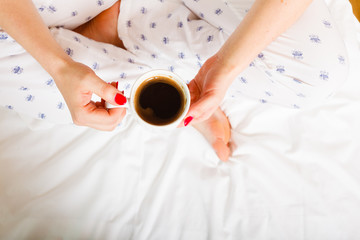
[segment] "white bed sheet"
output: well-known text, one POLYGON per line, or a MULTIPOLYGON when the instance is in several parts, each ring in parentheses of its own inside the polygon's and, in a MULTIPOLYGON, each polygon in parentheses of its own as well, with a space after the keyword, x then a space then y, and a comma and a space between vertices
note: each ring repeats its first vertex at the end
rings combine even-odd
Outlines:
POLYGON ((24 118, 4 109, 0 111, 0 239, 216 239, 327 239, 360 239, 360 120, 360 49, 360 27, 350 13, 350 5, 345 1, 327 0, 345 38, 351 61, 351 75, 345 86, 329 101, 308 110, 288 110, 276 106, 260 105, 244 98, 242 101, 227 100, 223 106, 233 126, 232 137, 233 156, 228 163, 220 163, 209 145, 197 131, 192 128, 180 129, 160 135, 148 131, 130 120, 113 132, 109 133, 70 125, 54 126, 24 118))

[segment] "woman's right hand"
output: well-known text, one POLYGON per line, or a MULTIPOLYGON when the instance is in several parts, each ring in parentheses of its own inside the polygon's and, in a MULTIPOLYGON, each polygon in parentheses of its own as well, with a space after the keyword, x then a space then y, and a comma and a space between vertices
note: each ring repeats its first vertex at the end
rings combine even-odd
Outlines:
POLYGON ((100 130, 111 131, 119 124, 126 114, 126 108, 120 108, 106 109, 104 105, 104 101, 100 102, 94 102, 91 100, 92 94, 95 94, 103 99, 113 105, 122 105, 126 103, 126 99, 118 89, 99 78, 90 68, 83 64, 71 60, 71 61, 64 64, 51 76, 53 76, 57 86, 63 96, 70 111, 73 121, 77 125, 88 126, 100 130))

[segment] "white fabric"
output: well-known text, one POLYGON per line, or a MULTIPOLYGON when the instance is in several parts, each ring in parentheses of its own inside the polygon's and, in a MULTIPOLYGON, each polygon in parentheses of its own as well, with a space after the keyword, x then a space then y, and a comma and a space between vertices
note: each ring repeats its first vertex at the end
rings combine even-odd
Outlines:
POLYGON ((52 27, 63 27, 67 29, 73 29, 88 21, 93 18, 97 15, 102 11, 112 6, 117 0, 102 0, 86 1, 82 0, 72 1, 68 1, 69 4, 64 4, 64 1, 50 0, 33 0, 33 2, 43 20, 47 26, 52 27))
MULTIPOLYGON (((280 36, 263 51, 258 56, 238 77, 230 88, 228 95, 235 98, 242 94, 264 103, 270 102, 280 104, 284 106, 298 108, 310 105, 315 101, 319 101, 332 94, 343 82, 347 77, 348 68, 347 63, 347 57, 343 41, 336 27, 331 25, 333 20, 323 0, 315 0, 308 8, 300 19, 287 31, 280 36)), ((182 76, 188 77, 186 73, 196 73, 196 59, 200 59, 199 64, 214 54, 239 24, 246 12, 240 10, 237 15, 224 3, 218 0, 197 1, 189 0, 184 0, 185 7, 180 1, 139 1, 123 0, 119 22, 119 35, 123 39, 125 46, 141 60, 146 59, 153 64, 157 64, 158 59, 165 59, 170 69, 177 72, 182 76), (152 59, 151 56, 159 56, 152 59)), ((252 2, 246 1, 241 4, 243 8, 250 7, 252 2)))
POLYGON ((326 103, 307 110, 290 110, 270 105, 260 105, 245 98, 236 100, 228 99, 223 106, 233 126, 232 137, 233 154, 228 164, 220 163, 209 145, 193 128, 187 128, 158 135, 147 131, 129 119, 124 126, 110 133, 67 125, 49 128, 43 122, 19 118, 16 112, 0 109, 0 239, 213 239, 358 239, 360 235, 358 224, 360 220, 360 180, 359 176, 360 138, 359 116, 360 101, 358 77, 360 73, 360 27, 352 15, 349 2, 328 0, 328 4, 345 41, 351 67, 350 76, 345 86, 326 103), (25 120, 33 130, 24 125, 25 120))
MULTIPOLYGON (((202 64, 219 49, 240 22, 245 13, 240 10, 234 11, 220 0, 198 1, 187 0, 183 1, 142 1, 122 0, 118 27, 119 35, 128 51, 105 44, 92 41, 74 32, 61 28, 52 28, 52 33, 57 41, 72 58, 89 66, 106 82, 120 81, 119 88, 127 91, 140 74, 151 69, 168 69, 177 73, 189 82, 194 77, 202 64)), ((236 98, 245 95, 261 103, 274 103, 293 108, 303 108, 334 94, 346 79, 348 72, 348 60, 343 41, 323 0, 315 0, 297 22, 259 54, 257 58, 240 74, 228 91, 228 97, 236 98)), ((4 33, 1 41, 0 60, 0 83, 2 87, 0 98, 0 104, 15 111, 27 114, 33 117, 57 123, 71 122, 70 113, 52 78, 9 36, 4 33)), ((112 1, 98 1, 88 7, 93 11, 80 11, 79 2, 72 7, 63 7, 62 1, 53 0, 47 5, 35 1, 41 15, 48 26, 60 25, 69 29, 82 23, 84 16, 95 15, 111 5, 112 1)), ((241 8, 250 7, 248 3, 241 8)))

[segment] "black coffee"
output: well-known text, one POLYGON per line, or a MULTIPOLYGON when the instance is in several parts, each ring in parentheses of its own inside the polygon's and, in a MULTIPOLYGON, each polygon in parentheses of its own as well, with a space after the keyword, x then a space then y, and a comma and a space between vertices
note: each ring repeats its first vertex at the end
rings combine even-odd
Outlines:
POLYGON ((140 85, 135 94, 135 109, 139 116, 145 121, 153 125, 166 125, 171 123, 178 119, 182 112, 185 106, 185 97, 183 91, 179 85, 173 80, 169 78, 161 76, 157 76, 149 79, 145 81, 140 85))

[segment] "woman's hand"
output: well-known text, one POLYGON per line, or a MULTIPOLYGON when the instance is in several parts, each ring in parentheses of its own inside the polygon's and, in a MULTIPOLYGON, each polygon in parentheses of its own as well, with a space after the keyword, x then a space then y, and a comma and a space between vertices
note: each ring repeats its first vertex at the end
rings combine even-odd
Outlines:
POLYGON ((84 65, 73 61, 55 40, 44 23, 31 0, 0 0, 0 26, 30 53, 54 79, 58 88, 62 94, 70 111, 75 124, 87 126, 102 130, 111 130, 116 127, 125 115, 125 110, 119 108, 107 110, 101 102, 96 103, 91 101, 91 97, 93 93, 114 105, 125 104, 126 98, 114 87, 100 79, 91 69, 84 65))
POLYGON ((92 93, 96 94, 107 102, 114 105, 122 105, 126 103, 126 99, 117 88, 103 81, 88 67, 78 62, 71 61, 60 68, 56 72, 53 76, 58 88, 62 94, 72 115, 73 122, 78 125, 88 126, 96 129, 109 131, 114 129, 121 121, 125 115, 126 111, 125 108, 120 108, 106 109, 104 105, 104 101, 100 102, 95 102, 91 101, 92 93))
POLYGON ((207 60, 201 68, 195 78, 190 82, 188 86, 190 91, 191 97, 191 105, 188 114, 184 121, 184 125, 187 126, 191 122, 191 124, 201 122, 208 119, 215 111, 221 103, 225 95, 227 90, 235 76, 225 68, 225 66, 217 54, 207 60))
POLYGON ((235 77, 243 71, 256 56, 260 52, 269 44, 292 25, 303 13, 313 0, 293 1, 263 0, 256 0, 247 14, 236 29, 227 40, 216 55, 207 60, 195 78, 189 85, 190 91, 192 95, 192 104, 188 114, 184 121, 185 127, 193 119, 192 123, 205 120, 213 113, 220 103, 225 95, 226 91, 235 77))

